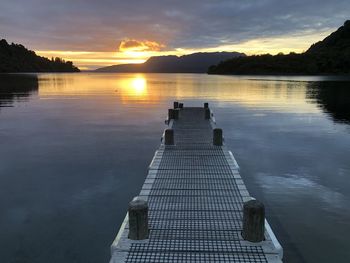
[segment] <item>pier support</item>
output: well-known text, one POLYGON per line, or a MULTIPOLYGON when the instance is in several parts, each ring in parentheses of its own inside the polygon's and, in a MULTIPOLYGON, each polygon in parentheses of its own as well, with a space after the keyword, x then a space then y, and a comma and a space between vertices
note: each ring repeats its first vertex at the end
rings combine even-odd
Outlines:
POLYGON ((129 204, 128 212, 129 220, 129 233, 128 238, 132 240, 142 240, 147 239, 149 235, 148 222, 148 204, 146 200, 142 199, 139 197, 135 197, 129 204))
POLYGON ((184 104, 183 103, 179 103, 179 108, 182 109, 183 109, 184 104))
POLYGON ((243 210, 243 228, 242 235, 243 239, 252 242, 260 242, 264 240, 265 224, 265 209, 264 205, 260 202, 256 200, 251 200, 244 203, 243 210))
POLYGON ((209 108, 209 103, 205 102, 207 103, 204 103, 204 107, 205 109, 209 108))
POLYGON ((164 133, 164 144, 167 145, 174 145, 174 133, 173 129, 166 129, 164 133))
POLYGON ((174 109, 180 108, 179 107, 179 103, 175 101, 173 104, 174 105, 174 109))
POLYGON ((213 145, 218 146, 222 146, 223 144, 223 134, 222 129, 218 128, 214 128, 216 129, 213 129, 213 145))

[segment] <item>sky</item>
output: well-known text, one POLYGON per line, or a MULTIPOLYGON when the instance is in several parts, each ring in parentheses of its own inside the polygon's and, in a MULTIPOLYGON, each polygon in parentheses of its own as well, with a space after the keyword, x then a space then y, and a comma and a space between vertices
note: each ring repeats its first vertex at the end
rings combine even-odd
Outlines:
POLYGON ((346 19, 350 19, 350 0, 344 0, 244 0, 158 0, 128 1, 104 0, 0 0, 0 38, 4 38, 8 41, 22 44, 40 55, 48 57, 60 57, 72 61, 83 70, 124 63, 141 63, 151 56, 158 55, 182 55, 195 52, 232 51, 244 52, 248 55, 270 53, 304 52, 311 44, 322 39, 342 25, 346 19))

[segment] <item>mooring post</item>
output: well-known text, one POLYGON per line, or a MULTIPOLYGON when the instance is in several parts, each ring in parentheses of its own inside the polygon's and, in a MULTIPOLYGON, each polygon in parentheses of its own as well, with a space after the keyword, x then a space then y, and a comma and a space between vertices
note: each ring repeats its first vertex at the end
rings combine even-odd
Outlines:
POLYGON ((174 145, 174 130, 172 129, 166 129, 164 133, 164 144, 167 145, 174 145))
POLYGON ((179 108, 182 109, 183 109, 184 104, 183 103, 179 103, 179 108))
POLYGON ((174 114, 174 119, 177 120, 179 119, 179 114, 180 110, 179 109, 175 109, 173 110, 174 114))
POLYGON ((214 128, 213 131, 213 145, 218 146, 222 146, 223 144, 223 134, 222 129, 218 128, 214 128))
POLYGON ((243 239, 252 242, 260 242, 264 240, 265 224, 265 209, 264 204, 256 200, 251 200, 244 203, 243 210, 243 228, 242 235, 243 239))
POLYGON ((209 108, 205 108, 205 119, 210 119, 210 117, 211 113, 209 108))
POLYGON ((207 103, 204 103, 204 107, 205 109, 209 108, 209 103, 205 102, 207 103))
POLYGON ((139 197, 135 197, 129 204, 128 210, 129 224, 129 233, 128 238, 134 240, 142 240, 147 239, 149 235, 148 222, 148 205, 147 201, 139 197))
POLYGON ((177 109, 179 106, 179 102, 176 102, 176 101, 172 104, 174 105, 174 109, 177 109))
POLYGON ((174 109, 168 109, 168 118, 169 120, 174 119, 174 109))

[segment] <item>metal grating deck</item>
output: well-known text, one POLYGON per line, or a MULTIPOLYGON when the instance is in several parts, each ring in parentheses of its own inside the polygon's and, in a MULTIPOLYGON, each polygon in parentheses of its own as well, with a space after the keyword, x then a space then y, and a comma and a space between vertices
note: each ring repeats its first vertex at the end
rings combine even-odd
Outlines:
POLYGON ((184 108, 180 110, 179 119, 175 121, 171 120, 169 125, 174 131, 175 146, 166 146, 162 144, 156 153, 150 166, 148 175, 140 195, 149 201, 149 220, 150 234, 149 239, 140 241, 128 240, 128 218, 126 217, 116 238, 111 247, 112 257, 110 263, 125 262, 131 263, 138 262, 253 262, 261 263, 266 262, 282 262, 282 249, 266 221, 265 241, 258 243, 245 242, 241 236, 243 202, 251 199, 242 179, 239 174, 239 168, 231 152, 227 150, 225 146, 212 146, 212 130, 215 126, 215 121, 213 117, 209 120, 204 119, 204 108, 184 108))

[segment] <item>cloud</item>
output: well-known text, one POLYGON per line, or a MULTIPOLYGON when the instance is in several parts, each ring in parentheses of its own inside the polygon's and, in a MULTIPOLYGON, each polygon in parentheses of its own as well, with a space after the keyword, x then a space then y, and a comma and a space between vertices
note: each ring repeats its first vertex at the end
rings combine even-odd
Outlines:
POLYGON ((132 51, 160 51, 165 48, 165 45, 158 43, 154 41, 150 41, 146 40, 145 41, 133 40, 122 40, 120 43, 119 47, 119 51, 121 52, 132 51))
POLYGON ((0 0, 0 28, 1 38, 5 38, 10 42, 20 43, 33 50, 42 51, 54 50, 61 51, 116 52, 116 46, 120 50, 129 48, 147 53, 185 51, 203 51, 216 50, 238 51, 250 54, 255 53, 301 51, 307 49, 313 42, 321 40, 324 36, 341 26, 350 15, 350 0, 295 0, 291 1, 283 0, 266 0, 252 1, 230 0, 175 0, 124 1, 120 0, 28 0, 24 1, 16 0, 0 0))
POLYGON ((153 0, 144 1, 94 0, 28 0, 24 1, 8 0, 1 0, 0 5, 0 22, 0 33, 10 41, 20 42, 37 50, 114 51, 117 44, 126 39, 135 40, 141 40, 145 39, 166 44, 168 50, 178 48, 208 48, 230 43, 236 44, 260 38, 276 37, 288 34, 318 33, 318 31, 333 30, 340 26, 349 17, 350 9, 350 0, 296 0, 292 1, 270 0, 251 1, 231 0, 185 0, 172 1, 168 0, 159 1, 153 0))

